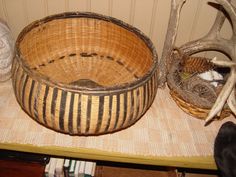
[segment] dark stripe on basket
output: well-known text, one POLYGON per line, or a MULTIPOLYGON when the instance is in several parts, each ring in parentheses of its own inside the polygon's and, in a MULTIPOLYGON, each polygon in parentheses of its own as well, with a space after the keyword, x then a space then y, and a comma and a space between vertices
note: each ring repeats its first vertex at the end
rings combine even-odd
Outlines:
POLYGON ((120 94, 117 94, 116 97, 117 98, 116 105, 116 112, 115 121, 113 129, 116 129, 117 127, 119 117, 120 111, 120 94))
MULTIPOLYGON (((51 113, 51 122, 52 126, 57 127, 55 124, 55 113, 57 100, 58 94, 58 88, 53 88, 52 92, 51 105, 50 111, 51 113)), ((58 118, 57 116, 56 118, 58 118)))
POLYGON ((18 88, 17 90, 18 86, 17 88, 18 76, 19 75, 18 72, 19 66, 18 66, 15 73, 16 77, 15 75, 14 87, 14 91, 17 99, 18 99, 18 88))
POLYGON ((19 77, 19 72, 20 66, 19 64, 16 70, 16 76, 17 74, 16 79, 15 85, 16 87, 19 77))
POLYGON ((155 97, 157 88, 157 82, 155 82, 157 79, 157 72, 155 72, 153 79, 153 88, 154 86, 153 91, 153 97, 155 97))
POLYGON ((122 61, 118 60, 116 61, 119 65, 124 66, 124 63, 122 61))
POLYGON ((147 91, 147 102, 145 110, 146 109, 147 109, 149 105, 150 101, 150 80, 146 83, 147 91))
POLYGON ((99 110, 98 115, 98 119, 96 128, 95 132, 98 133, 101 127, 103 117, 104 111, 104 96, 100 96, 99 99, 99 103, 98 108, 99 110))
POLYGON ((47 102, 46 104, 49 90, 49 86, 46 85, 43 99, 43 119, 45 124, 47 124, 46 112, 47 102))
POLYGON ((63 56, 59 57, 59 59, 64 59, 65 57, 66 56, 63 56))
POLYGON ((81 55, 79 56, 84 57, 92 57, 94 55, 90 54, 86 53, 87 52, 83 52, 79 54, 81 55))
POLYGON ((12 68, 11 68, 13 79, 15 75, 15 73, 16 69, 15 71, 16 65, 17 67, 16 61, 17 60, 13 59, 12 64, 12 68))
MULTIPOLYGON (((17 74, 19 67, 18 61, 17 63, 16 60, 13 60, 15 64, 13 64, 13 68, 14 66, 13 71, 12 78, 17 78, 15 75, 17 74)), ((15 91, 16 88, 16 85, 17 79, 15 79, 13 83, 13 87, 15 91)))
POLYGON ((153 81, 155 75, 153 75, 150 80, 150 85, 151 93, 150 91, 151 95, 150 93, 151 100, 154 94, 154 90, 153 81))
POLYGON ((99 55, 96 53, 91 53, 91 55, 95 56, 99 55))
POLYGON ((22 95, 23 81, 24 76, 25 77, 24 71, 23 73, 23 69, 21 75, 19 75, 20 77, 18 88, 19 88, 19 94, 18 92, 19 96, 18 94, 19 99, 18 97, 19 101, 19 103, 20 101, 22 105, 22 99, 21 101, 22 95), (20 93, 20 91, 21 91, 21 92, 20 93))
POLYGON ((69 114, 68 127, 69 133, 73 133, 73 117, 74 103, 74 93, 72 93, 71 96, 70 103, 69 114))
POLYGON ((109 108, 108 112, 109 110, 108 115, 108 119, 107 124, 105 130, 106 131, 108 131, 110 124, 111 120, 112 108, 113 104, 112 106, 113 102, 113 95, 110 95, 109 98, 109 108))
POLYGON ((124 95, 124 101, 123 106, 124 104, 123 113, 123 119, 121 124, 120 127, 123 127, 124 123, 125 123, 127 115, 127 103, 128 101, 127 96, 127 92, 125 92, 124 95))
POLYGON ((64 131, 64 120, 65 110, 67 95, 67 91, 63 91, 62 89, 61 101, 60 102, 60 106, 59 121, 59 126, 60 130, 64 131))
POLYGON ((86 123, 86 128, 85 132, 87 133, 89 130, 90 126, 91 112, 91 108, 92 96, 90 95, 89 94, 87 104, 87 108, 86 123))
POLYGON ((29 95, 29 100, 28 105, 29 103, 28 107, 29 105, 29 112, 31 116, 32 114, 31 106, 32 104, 32 96, 35 85, 35 80, 32 80, 32 82, 29 95))
POLYGON ((141 114, 144 112, 146 106, 145 106, 147 103, 146 92, 147 92, 146 88, 146 84, 144 85, 143 86, 143 102, 141 114))
POLYGON ((23 87, 22 92, 22 99, 21 97, 22 101, 22 107, 25 107, 25 94, 26 84, 27 86, 29 76, 27 75, 26 75, 23 87))
POLYGON ((130 97, 130 101, 131 105, 130 106, 130 111, 129 120, 130 122, 133 118, 134 112, 134 92, 133 94, 134 90, 132 90, 131 93, 130 97))
POLYGON ((55 60, 53 59, 51 60, 49 60, 48 63, 50 64, 55 62, 55 60))
POLYGON ((69 57, 73 57, 76 56, 76 53, 73 53, 69 54, 69 57))
POLYGON ((126 67, 125 67, 128 72, 132 73, 131 67, 130 69, 127 65, 126 67))
POLYGON ((80 133, 81 133, 81 94, 78 94, 78 102, 77 117, 77 132, 80 133))
POLYGON ((39 67, 43 67, 47 65, 43 63, 44 64, 40 64, 39 67))
POLYGON ((41 84, 38 83, 36 90, 35 91, 37 92, 33 92, 37 94, 34 95, 34 106, 33 104, 34 115, 36 119, 39 119, 38 114, 38 104, 39 96, 41 88, 41 84))
POLYGON ((55 115, 55 111, 57 99, 58 93, 58 88, 54 88, 53 90, 51 104, 51 113, 54 118, 55 115))
POLYGON ((146 109, 149 105, 150 103, 150 97, 151 99, 150 95, 151 91, 149 90, 151 89, 150 84, 150 80, 146 83, 147 89, 147 104, 146 109))
POLYGON ((135 74, 132 75, 137 79, 140 78, 135 74))
POLYGON ((106 58, 113 61, 114 59, 114 58, 110 56, 106 56, 106 58))
POLYGON ((136 110, 137 108, 136 113, 135 117, 136 116, 137 119, 139 115, 140 103, 140 94, 139 89, 138 87, 136 94, 136 110))

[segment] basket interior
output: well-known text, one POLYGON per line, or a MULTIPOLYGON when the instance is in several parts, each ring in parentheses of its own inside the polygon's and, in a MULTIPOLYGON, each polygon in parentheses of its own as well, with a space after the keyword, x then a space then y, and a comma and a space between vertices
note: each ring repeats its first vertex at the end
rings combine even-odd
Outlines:
POLYGON ((75 18, 55 19, 39 25, 28 31, 20 42, 19 49, 24 60, 23 63, 34 72, 36 72, 55 82, 72 85, 83 85, 91 87, 105 87, 114 86, 134 81, 140 78, 146 74, 154 63, 152 52, 143 40, 135 33, 118 25, 108 21, 98 19, 81 17, 82 18, 75 18))

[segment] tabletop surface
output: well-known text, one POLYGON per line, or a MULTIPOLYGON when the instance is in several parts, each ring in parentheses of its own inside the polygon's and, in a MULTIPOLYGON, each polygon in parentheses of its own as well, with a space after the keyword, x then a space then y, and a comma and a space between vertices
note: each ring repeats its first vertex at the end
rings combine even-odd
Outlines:
POLYGON ((192 117, 183 112, 173 101, 169 94, 168 89, 158 89, 156 97, 152 105, 142 118, 129 128, 110 134, 95 136, 73 136, 56 132, 41 125, 29 117, 20 107, 15 98, 11 83, 11 80, 0 84, 0 149, 5 149, 47 154, 98 160, 104 160, 145 164, 171 166, 207 169, 216 169, 213 157, 213 150, 214 140, 220 127, 224 122, 229 121, 236 122, 235 118, 231 116, 221 121, 216 121, 205 127, 203 121, 192 117))

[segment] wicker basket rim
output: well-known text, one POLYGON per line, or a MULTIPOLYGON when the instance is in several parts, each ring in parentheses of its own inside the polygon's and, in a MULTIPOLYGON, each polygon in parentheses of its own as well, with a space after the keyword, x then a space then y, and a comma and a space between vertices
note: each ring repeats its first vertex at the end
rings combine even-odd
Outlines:
POLYGON ((52 15, 46 17, 35 21, 26 26, 20 33, 17 38, 15 47, 16 57, 15 58, 19 63, 26 73, 30 75, 33 79, 38 81, 38 82, 46 84, 53 87, 59 87, 57 88, 67 89, 74 92, 82 92, 86 91, 86 93, 99 94, 103 94, 107 92, 112 93, 116 93, 120 92, 134 89, 138 87, 147 81, 154 74, 157 69, 158 63, 158 56, 155 48, 152 42, 147 35, 146 35, 141 31, 135 27, 116 18, 91 12, 67 12, 63 13, 52 15), (100 87, 92 88, 73 85, 64 84, 56 82, 39 73, 32 72, 32 71, 24 62, 24 58, 19 48, 20 43, 23 39, 26 34, 34 28, 41 25, 54 20, 61 19, 65 19, 67 18, 91 18, 105 21, 110 22, 123 28, 133 33, 142 40, 152 53, 153 65, 149 68, 148 72, 138 79, 134 81, 114 86, 104 87, 100 87))

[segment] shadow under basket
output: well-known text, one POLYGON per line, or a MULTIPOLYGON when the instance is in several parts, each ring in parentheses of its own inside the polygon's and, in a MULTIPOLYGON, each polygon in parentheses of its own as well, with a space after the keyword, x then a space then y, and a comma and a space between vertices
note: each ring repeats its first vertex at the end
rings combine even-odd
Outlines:
MULTIPOLYGON (((195 88, 197 88, 197 84, 203 84, 200 86, 210 98, 209 93, 215 88, 210 83, 204 80, 197 76, 199 74, 210 70, 215 67, 210 63, 208 59, 201 57, 189 57, 183 56, 183 58, 179 57, 177 54, 173 54, 173 62, 170 67, 170 71, 167 77, 167 83, 170 90, 170 94, 173 99, 176 103, 183 111, 192 116, 199 119, 205 120, 209 113, 213 105, 214 101, 205 103, 203 99, 198 100, 201 94, 197 93, 193 93, 195 88), (181 73, 190 73, 192 81, 197 83, 191 83, 190 86, 185 86, 185 89, 181 89, 180 86, 184 82, 181 73)), ((219 120, 231 115, 231 111, 227 107, 222 110, 220 115, 214 118, 219 120)), ((215 95, 215 99, 218 97, 215 95)))
POLYGON ((12 82, 16 97, 23 110, 38 122, 54 130, 75 135, 97 135, 117 131, 123 129, 132 125, 145 113, 152 103, 156 94, 157 86, 157 54, 153 45, 149 38, 144 35, 141 31, 121 21, 114 18, 93 13, 85 13, 71 12, 61 14, 53 15, 32 23, 23 29, 16 42, 16 57, 13 62, 13 75, 12 82))

